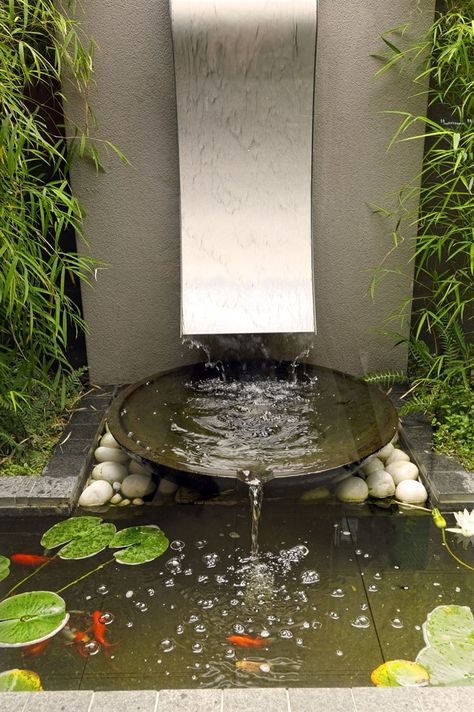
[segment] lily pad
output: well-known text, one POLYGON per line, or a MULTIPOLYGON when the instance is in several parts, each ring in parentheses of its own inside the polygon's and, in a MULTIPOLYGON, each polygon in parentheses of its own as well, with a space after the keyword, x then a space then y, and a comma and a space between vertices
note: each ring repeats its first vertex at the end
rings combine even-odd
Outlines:
POLYGON ((166 551, 169 545, 169 541, 160 528, 154 525, 140 526, 130 527, 117 532, 110 544, 111 548, 127 547, 113 554, 119 563, 130 565, 137 565, 151 561, 160 556, 166 551))
POLYGON ((474 644, 474 617, 471 610, 468 606, 449 605, 445 606, 439 606, 429 613, 423 627, 424 638, 427 645, 436 646, 453 642, 461 642, 471 640, 474 644))
POLYGON ((430 684, 434 686, 465 686, 474 684, 474 643, 470 641, 455 641, 433 646, 427 646, 419 652, 416 661, 426 668, 430 676, 430 684))
POLYGON ((64 627, 69 619, 69 615, 66 611, 65 602, 58 594, 47 591, 35 591, 19 594, 6 599, 0 602, 0 647, 21 647, 37 643, 52 637, 64 627))
POLYGON ((42 691, 43 689, 39 675, 33 671, 22 669, 12 669, 0 673, 0 692, 38 691, 42 691))
POLYGON ((429 682, 429 673, 425 667, 417 662, 402 660, 392 660, 382 664, 373 671, 371 675, 371 680, 376 686, 385 687, 389 687, 400 686, 404 687, 413 686, 426 686, 429 682))
POLYGON ((41 540, 42 547, 49 549, 65 544, 60 550, 58 554, 61 559, 80 559, 87 558, 96 554, 108 547, 116 531, 115 525, 102 523, 102 519, 98 517, 83 516, 66 520, 58 523, 45 532, 41 540))
POLYGON ((9 575, 10 571, 10 559, 2 555, 0 555, 0 581, 4 580, 9 575))

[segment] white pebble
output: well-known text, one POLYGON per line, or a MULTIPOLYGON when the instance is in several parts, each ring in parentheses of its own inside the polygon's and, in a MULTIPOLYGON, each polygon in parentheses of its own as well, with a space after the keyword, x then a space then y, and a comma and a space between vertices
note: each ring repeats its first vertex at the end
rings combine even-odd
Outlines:
POLYGON ((391 475, 384 470, 375 472, 368 477, 366 481, 370 496, 378 498, 383 498, 393 496, 395 492, 395 484, 391 475))
POLYGON ((110 432, 106 432, 102 437, 100 441, 100 445, 102 446, 114 448, 120 448, 120 447, 119 443, 118 443, 110 432))
POLYGON ((140 498, 135 498, 132 500, 132 504, 135 505, 139 506, 144 505, 144 500, 140 498))
POLYGON ((150 471, 148 470, 143 466, 139 463, 133 460, 131 460, 129 464, 129 473, 132 474, 141 474, 146 475, 150 477, 151 475, 150 471))
POLYGON ((119 504, 122 500, 122 496, 118 493, 116 493, 110 500, 111 504, 119 504))
POLYGON ((101 462, 93 468, 91 475, 92 479, 97 480, 104 480, 112 484, 115 482, 121 482, 127 475, 127 469, 125 465, 117 462, 101 462))
POLYGON ((121 463, 126 463, 129 459, 126 453, 120 449, 116 448, 100 446, 95 450, 94 455, 98 462, 107 462, 111 461, 121 463))
POLYGON ((397 461, 387 465, 386 469, 391 475, 396 485, 405 480, 417 480, 419 473, 418 467, 414 463, 403 461, 397 461))
POLYGON ((121 481, 116 481, 112 483, 112 485, 114 492, 120 492, 121 488, 121 481))
POLYGON ((338 485, 336 489, 336 496, 340 501, 347 502, 361 502, 365 501, 368 495, 368 488, 366 483, 362 478, 352 476, 347 478, 338 485))
POLYGON ((99 506, 108 502, 113 495, 113 490, 111 485, 107 482, 100 480, 95 480, 85 488, 80 497, 78 503, 80 507, 99 506))
POLYGON ((392 454, 395 449, 393 444, 390 442, 382 448, 376 453, 377 457, 384 461, 386 461, 388 457, 392 454))
POLYGON ((125 506, 130 505, 131 501, 130 499, 126 498, 124 498, 119 504, 118 506, 125 506))
POLYGON ((138 474, 130 474, 122 482, 121 490, 123 495, 131 499, 137 498, 141 498, 151 493, 155 490, 155 485, 149 476, 138 474))
POLYGON ((409 455, 400 449, 395 448, 386 460, 386 465, 390 464, 397 461, 405 461, 409 462, 410 459, 409 455))
POLYGON ((367 477, 377 471, 380 471, 384 469, 384 465, 382 461, 377 457, 372 457, 367 461, 365 462, 361 468, 362 471, 367 477))
POLYGON ((404 480, 397 485, 395 493, 397 500, 409 504, 422 504, 427 500, 428 496, 427 490, 421 482, 413 480, 404 480))

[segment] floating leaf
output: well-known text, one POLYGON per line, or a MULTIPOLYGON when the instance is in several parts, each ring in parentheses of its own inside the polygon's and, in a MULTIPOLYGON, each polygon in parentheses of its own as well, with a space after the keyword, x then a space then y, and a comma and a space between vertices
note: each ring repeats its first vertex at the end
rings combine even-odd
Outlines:
POLYGON ((384 687, 389 687, 400 686, 404 687, 413 686, 426 686, 429 682, 429 675, 425 667, 417 662, 402 660, 392 660, 384 663, 378 667, 372 672, 371 677, 372 682, 377 686, 384 687))
POLYGON ((470 608, 467 606, 449 605, 451 606, 439 606, 429 613, 423 627, 424 638, 427 645, 437 646, 446 643, 471 640, 474 644, 474 617, 470 608))
POLYGON ((0 692, 40 691, 44 690, 43 689, 39 675, 33 671, 21 669, 12 669, 0 673, 0 692))
POLYGON ((430 676, 430 684, 436 686, 465 686, 474 684, 474 643, 470 641, 457 641, 431 646, 427 646, 419 652, 416 660, 426 668, 430 676))
POLYGON ((34 591, 15 595, 0 602, 0 647, 20 647, 40 642, 53 636, 63 628, 69 619, 69 615, 66 611, 64 601, 58 594, 47 591, 34 591))
POLYGON ((101 518, 97 517, 83 516, 62 521, 50 528, 42 537, 41 545, 49 549, 65 544, 58 554, 61 559, 83 559, 94 555, 107 548, 117 529, 113 524, 103 524, 101 518))
POLYGON ((0 555, 0 581, 4 580, 9 574, 10 572, 10 559, 2 555, 0 555))
POLYGON ((110 548, 127 547, 121 551, 114 553, 114 556, 119 563, 131 565, 138 565, 152 560, 162 555, 167 549, 169 545, 169 541, 160 528, 154 525, 130 527, 117 532, 110 544, 110 548))

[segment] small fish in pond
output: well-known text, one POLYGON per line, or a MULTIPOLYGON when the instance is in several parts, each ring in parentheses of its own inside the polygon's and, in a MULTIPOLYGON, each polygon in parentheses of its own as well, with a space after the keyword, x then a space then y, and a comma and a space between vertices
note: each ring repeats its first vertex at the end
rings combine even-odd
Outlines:
POLYGON ((255 638, 247 635, 232 635, 227 637, 227 641, 234 645, 238 647, 252 647, 257 648, 262 647, 268 644, 270 638, 263 638, 259 636, 255 638))
POLYGON ((52 559, 50 558, 52 557, 29 554, 15 553, 10 558, 12 562, 23 565, 32 567, 39 566, 48 562, 52 559))
POLYGON ((235 665, 237 669, 247 672, 256 673, 262 672, 266 673, 270 672, 271 668, 270 664, 266 662, 258 661, 247 660, 243 659, 245 660, 236 661, 235 665))
POLYGON ((47 639, 31 645, 29 645, 23 648, 23 653, 30 656, 36 656, 44 652, 45 649, 52 639, 49 638, 47 639))
POLYGON ((105 638, 105 634, 107 630, 106 625, 103 619, 103 615, 104 615, 102 611, 97 610, 93 612, 92 619, 92 626, 85 633, 92 631, 95 639, 100 644, 105 647, 110 647, 111 643, 107 642, 105 638))

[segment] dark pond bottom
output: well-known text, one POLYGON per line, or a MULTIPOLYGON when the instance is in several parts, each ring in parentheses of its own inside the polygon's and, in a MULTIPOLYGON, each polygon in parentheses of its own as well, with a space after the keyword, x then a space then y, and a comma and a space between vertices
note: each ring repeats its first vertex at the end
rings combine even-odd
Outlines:
MULTIPOLYGON (((260 559, 257 567, 249 560, 250 516, 247 503, 236 505, 214 504, 141 508, 133 518, 122 510, 113 511, 117 528, 146 523, 159 524, 173 544, 162 558, 141 566, 123 566, 113 563, 63 593, 71 616, 70 626, 83 630, 90 624, 94 611, 108 612, 114 617, 106 633, 111 645, 83 658, 80 646, 71 643, 60 633, 40 652, 26 652, 21 649, 0 649, 0 671, 16 667, 31 669, 40 674, 45 689, 159 689, 164 688, 273 686, 347 686, 370 685, 370 672, 386 659, 414 659, 424 644, 421 627, 428 613, 440 604, 472 605, 474 590, 473 573, 460 569, 441 544, 440 535, 429 516, 403 516, 365 507, 346 509, 336 504, 307 504, 289 501, 264 501, 259 536, 260 559), (261 637, 262 647, 240 647, 228 639, 234 636, 261 637)), ((40 535, 54 522, 42 518, 1 523, 0 552, 8 556, 14 553, 41 554, 40 535)), ((20 590, 56 590, 110 558, 110 551, 89 560, 51 563, 20 590)), ((0 584, 1 595, 30 570, 13 563, 11 576, 0 584)), ((473 550, 454 543, 454 549, 473 564, 473 550)))

